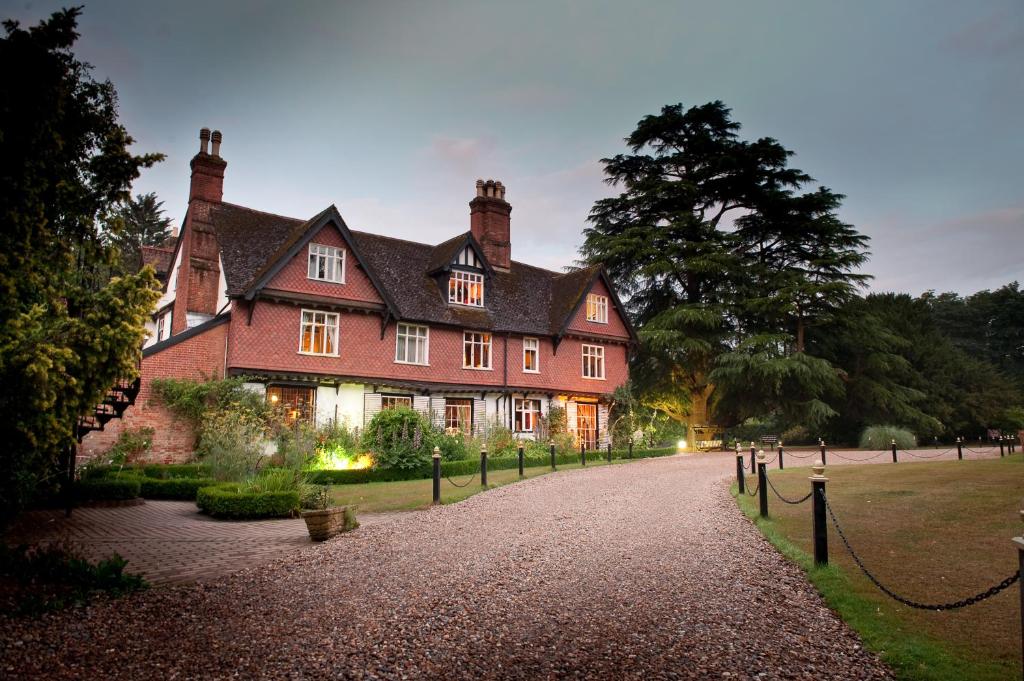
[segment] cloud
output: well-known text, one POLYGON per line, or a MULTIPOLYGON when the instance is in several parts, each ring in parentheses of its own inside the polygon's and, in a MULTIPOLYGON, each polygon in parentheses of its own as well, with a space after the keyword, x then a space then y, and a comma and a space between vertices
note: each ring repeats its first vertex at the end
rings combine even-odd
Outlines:
POLYGON ((478 174, 480 169, 493 155, 495 146, 492 138, 486 137, 463 137, 435 136, 430 143, 428 154, 432 159, 440 163, 447 169, 463 176, 478 174))
POLYGON ((1024 12, 999 11, 970 23, 946 36, 941 43, 942 47, 955 52, 971 55, 999 57, 1017 52, 1024 52, 1024 12))

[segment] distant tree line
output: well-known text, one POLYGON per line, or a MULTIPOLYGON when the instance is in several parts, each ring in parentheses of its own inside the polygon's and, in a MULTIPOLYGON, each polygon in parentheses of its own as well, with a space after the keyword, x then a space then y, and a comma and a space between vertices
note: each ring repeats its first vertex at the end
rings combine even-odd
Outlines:
POLYGON ((626 141, 629 151, 603 160, 608 183, 620 189, 619 195, 596 202, 581 250, 582 262, 604 264, 620 287, 642 342, 632 362, 633 390, 642 406, 690 424, 690 437, 697 438, 696 425, 736 426, 752 420, 799 440, 820 437, 851 443, 866 426, 884 424, 907 427, 923 439, 980 433, 985 427, 1023 427, 1019 387, 1024 349, 1024 304, 1017 284, 963 298, 955 294, 925 295, 863 294, 869 277, 860 270, 868 258, 868 238, 838 217, 843 197, 788 164, 793 154, 774 139, 743 140, 728 108, 719 101, 689 108, 674 104, 642 119, 626 141))

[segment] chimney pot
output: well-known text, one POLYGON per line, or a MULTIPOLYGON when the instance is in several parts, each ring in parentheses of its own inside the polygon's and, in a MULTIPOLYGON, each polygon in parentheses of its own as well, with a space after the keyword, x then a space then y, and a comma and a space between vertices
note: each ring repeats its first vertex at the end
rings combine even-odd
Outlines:
POLYGON ((505 188, 501 182, 489 179, 476 181, 476 197, 470 202, 471 216, 471 232, 480 244, 489 263, 495 268, 508 271, 511 263, 510 222, 511 206, 504 200, 505 188))
POLYGON ((208 153, 208 143, 210 139, 211 135, 210 130, 204 127, 200 130, 199 137, 201 141, 200 149, 200 153, 208 153))
POLYGON ((476 181, 476 194, 478 197, 484 195, 484 182, 481 178, 476 181))
POLYGON ((219 157, 219 153, 220 147, 222 140, 222 133, 218 130, 214 130, 211 137, 212 141, 212 155, 219 157))

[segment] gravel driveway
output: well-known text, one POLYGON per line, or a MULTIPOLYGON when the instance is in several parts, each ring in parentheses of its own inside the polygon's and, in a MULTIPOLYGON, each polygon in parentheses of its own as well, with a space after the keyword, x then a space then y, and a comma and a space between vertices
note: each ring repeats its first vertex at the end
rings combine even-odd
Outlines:
POLYGON ((373 526, 218 581, 183 587, 165 587, 30 622, 0 620, 0 673, 20 678, 476 678, 798 678, 861 679, 890 678, 888 671, 822 603, 800 571, 780 557, 739 513, 725 487, 736 463, 729 453, 641 461, 625 465, 557 473, 482 493, 465 501, 373 526))

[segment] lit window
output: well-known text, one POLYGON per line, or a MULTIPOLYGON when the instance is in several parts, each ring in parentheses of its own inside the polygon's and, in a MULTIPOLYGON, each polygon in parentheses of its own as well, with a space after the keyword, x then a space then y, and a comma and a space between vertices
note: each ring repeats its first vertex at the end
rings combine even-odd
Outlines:
POLYGON ((582 347, 582 375, 585 378, 600 379, 605 379, 604 352, 604 347, 584 344, 582 347))
POLYGON ((400 396, 384 395, 382 398, 382 410, 401 408, 412 408, 412 398, 409 396, 400 396))
POLYGON ((472 409, 473 403, 472 399, 464 398, 446 398, 444 417, 446 431, 453 434, 459 432, 466 434, 470 434, 472 425, 472 409))
POLYGON ((601 323, 608 323, 608 297, 595 294, 588 294, 586 301, 587 321, 601 323))
POLYGON ((537 430, 540 413, 540 401, 535 399, 514 399, 514 428, 516 432, 533 432, 537 430))
POLYGON ((267 390, 267 400, 275 412, 281 415, 286 423, 293 423, 297 421, 312 422, 315 411, 315 389, 311 387, 269 386, 267 390))
POLYGON ((539 340, 535 338, 524 338, 523 343, 523 372, 539 373, 539 340))
POLYGON ((300 347, 299 353, 323 355, 338 355, 338 335, 339 317, 338 313, 319 312, 303 310, 301 320, 300 347))
POLYGON ((345 283, 345 251, 341 248, 311 243, 309 247, 308 278, 337 283, 345 283))
POLYGON ((397 329, 395 363, 419 364, 424 365, 428 364, 429 331, 428 327, 408 324, 398 324, 397 329))
POLYGON ((491 369, 491 333, 464 332, 464 368, 481 369, 491 369))
POLYGON ((458 304, 482 307, 484 303, 484 279, 482 274, 475 273, 458 270, 453 270, 449 279, 449 302, 458 304))

